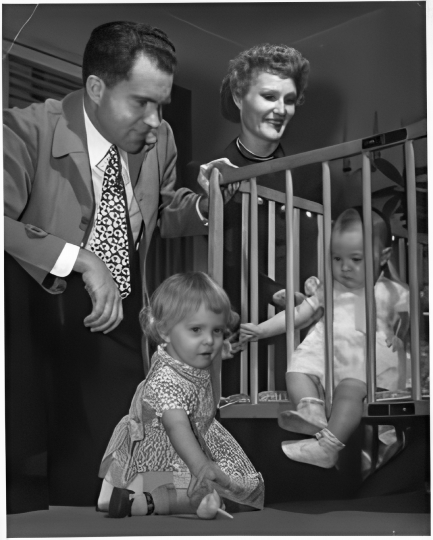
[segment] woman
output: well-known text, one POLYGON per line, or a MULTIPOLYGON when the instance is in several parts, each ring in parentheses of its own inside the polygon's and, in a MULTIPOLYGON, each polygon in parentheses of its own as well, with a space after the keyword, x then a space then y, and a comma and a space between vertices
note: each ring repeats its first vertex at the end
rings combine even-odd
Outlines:
MULTIPOLYGON (((228 158, 231 163, 239 167, 280 158, 285 155, 280 141, 289 122, 296 112, 296 107, 303 103, 309 75, 309 62, 296 50, 285 45, 261 44, 242 52, 230 61, 228 71, 221 85, 221 110, 223 117, 232 122, 240 123, 240 135, 229 144, 219 157, 228 158)), ((224 271, 224 286, 236 310, 240 310, 240 257, 241 235, 241 194, 237 193, 225 206, 224 271)), ((259 286, 260 292, 260 320, 267 318, 266 306, 275 290, 263 276, 267 275, 267 249, 268 245, 267 210, 265 206, 259 206, 259 270, 262 276, 259 286)), ((276 217, 276 282, 283 285, 278 287, 283 289, 285 281, 285 217, 279 205, 276 217)), ((223 371, 223 391, 225 395, 239 392, 239 367, 236 362, 226 362, 223 371)), ((285 172, 266 174, 257 178, 257 184, 281 191, 285 191, 285 172)), ((277 359, 285 351, 284 336, 276 339, 277 359)), ((285 362, 281 362, 281 369, 277 369, 276 378, 283 390, 285 362)), ((265 381, 265 376, 260 376, 262 389, 265 381)), ((266 362, 260 362, 261 367, 266 368, 266 362)), ((264 354, 267 347, 260 344, 264 354)))
MULTIPOLYGON (((309 73, 309 62, 296 50, 285 45, 262 44, 242 52, 229 63, 229 70, 223 80, 221 88, 221 110, 223 117, 232 122, 241 124, 240 135, 222 152, 234 165, 243 166, 256 162, 266 161, 285 156, 280 141, 288 123, 295 113, 296 106, 303 104, 309 73)), ((275 188, 275 179, 268 176, 259 179, 259 184, 275 188)))

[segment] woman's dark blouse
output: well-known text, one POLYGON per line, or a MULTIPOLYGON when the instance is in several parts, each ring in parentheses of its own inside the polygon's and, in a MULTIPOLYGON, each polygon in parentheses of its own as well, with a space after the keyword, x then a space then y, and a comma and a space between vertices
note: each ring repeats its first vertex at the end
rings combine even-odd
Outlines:
MULTIPOLYGON (((242 198, 241 193, 237 193, 224 207, 224 280, 223 285, 230 299, 235 310, 240 314, 241 306, 240 290, 241 276, 241 204, 242 198)), ((285 276, 285 225, 284 214, 281 210, 281 205, 277 205, 276 220, 276 280, 281 286, 270 287, 266 279, 268 263, 268 210, 266 205, 259 205, 258 211, 259 251, 259 270, 261 279, 259 279, 259 319, 263 322, 267 317, 267 306, 275 289, 284 288, 285 276)), ((238 358, 223 363, 222 387, 223 395, 231 395, 239 392, 240 371, 238 358)), ((225 157, 237 167, 241 167, 264 161, 239 150, 235 139, 227 147, 219 157, 225 157)), ((285 176, 284 172, 266 174, 257 178, 257 184, 263 186, 283 192, 285 191, 285 176)), ((282 383, 276 387, 284 390, 285 355, 284 336, 280 336, 274 339, 279 356, 284 355, 276 362, 282 366, 278 377, 282 383)), ((259 390, 266 390, 266 362, 261 360, 259 370, 259 390)), ((268 342, 259 342, 259 355, 264 361, 268 342)), ((273 160, 285 156, 283 149, 280 144, 272 155, 273 160)))

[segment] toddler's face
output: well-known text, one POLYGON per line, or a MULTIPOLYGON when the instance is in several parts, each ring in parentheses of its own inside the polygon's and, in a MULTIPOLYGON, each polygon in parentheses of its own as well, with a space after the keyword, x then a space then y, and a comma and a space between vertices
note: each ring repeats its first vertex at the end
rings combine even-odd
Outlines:
MULTIPOLYGON (((333 232, 332 236, 331 249, 333 277, 340 283, 350 289, 359 289, 365 286, 365 268, 362 224, 357 224, 350 229, 343 232, 333 232)), ((374 281, 378 279, 381 270, 380 257, 380 248, 379 241, 375 241, 373 247, 374 269, 374 281)))
POLYGON ((197 312, 191 314, 175 325, 167 335, 163 336, 167 344, 167 351, 172 357, 185 363, 195 368, 204 369, 209 367, 214 359, 221 351, 223 345, 224 333, 226 326, 226 319, 223 313, 218 314, 208 309, 202 304, 197 312))

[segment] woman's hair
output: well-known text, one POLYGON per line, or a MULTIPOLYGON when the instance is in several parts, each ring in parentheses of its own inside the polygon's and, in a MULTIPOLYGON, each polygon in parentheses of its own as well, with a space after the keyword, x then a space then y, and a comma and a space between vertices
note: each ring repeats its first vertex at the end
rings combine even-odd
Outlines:
POLYGON ((283 44, 279 45, 265 43, 265 44, 257 45, 239 54, 229 62, 228 72, 223 80, 220 92, 221 111, 224 118, 235 123, 240 123, 240 112, 233 99, 233 94, 242 99, 248 92, 254 77, 261 72, 265 72, 277 75, 283 78, 293 78, 297 91, 296 105, 301 105, 304 100, 304 92, 307 86, 310 67, 308 61, 295 49, 283 44))
POLYGON ((230 301, 225 291, 206 274, 202 272, 177 273, 165 280, 155 291, 150 300, 150 305, 143 308, 140 313, 140 321, 144 334, 157 345, 163 342, 162 334, 170 332, 173 327, 191 313, 197 312, 202 304, 208 309, 216 313, 224 313, 226 323, 229 327, 233 325, 234 319, 231 309, 230 301))
POLYGON ((107 87, 111 88, 121 81, 128 79, 133 68, 136 60, 142 54, 146 56, 156 65, 158 69, 170 75, 173 74, 177 63, 174 45, 169 39, 166 33, 159 29, 140 22, 117 21, 103 24, 94 29, 85 48, 83 57, 82 74, 84 88, 90 75, 95 75, 102 79, 107 87))

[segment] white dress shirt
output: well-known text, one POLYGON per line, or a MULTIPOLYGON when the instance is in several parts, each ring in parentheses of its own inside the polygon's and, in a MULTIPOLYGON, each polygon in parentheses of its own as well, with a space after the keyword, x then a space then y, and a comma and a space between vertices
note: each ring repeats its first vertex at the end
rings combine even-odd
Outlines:
MULTIPOLYGON (((95 200, 95 211, 92 229, 87 240, 86 245, 77 246, 67 242, 50 273, 61 278, 69 275, 73 268, 79 253, 80 247, 89 249, 90 243, 94 235, 95 223, 101 199, 105 169, 108 163, 108 158, 107 153, 112 144, 105 139, 93 125, 86 112, 83 104, 87 144, 92 177, 92 181, 95 200)), ((128 160, 128 156, 126 152, 119 148, 118 149, 121 161, 122 171, 122 175, 125 187, 131 229, 134 241, 136 243, 141 230, 142 216, 137 202, 134 195, 129 173, 128 160)), ((207 226, 207 220, 202 215, 199 209, 199 202, 201 197, 199 197, 196 205, 196 209, 201 220, 207 226)))

